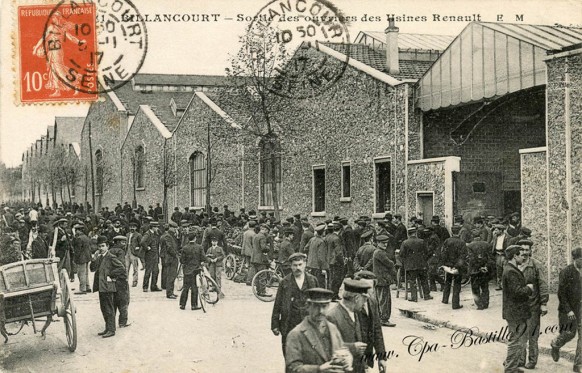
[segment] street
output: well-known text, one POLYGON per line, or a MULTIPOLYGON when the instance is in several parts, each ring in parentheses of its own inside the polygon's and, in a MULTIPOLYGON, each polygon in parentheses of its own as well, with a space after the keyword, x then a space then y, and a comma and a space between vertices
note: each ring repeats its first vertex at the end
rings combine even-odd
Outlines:
MULTIPOLYGON (((76 295, 78 342, 77 350, 73 353, 67 350, 63 323, 59 320, 50 326, 45 340, 38 334, 34 335, 31 326, 25 326, 22 332, 0 347, 1 372, 218 372, 284 372, 284 365, 279 337, 274 337, 270 330, 270 315, 273 303, 262 303, 254 297, 250 287, 227 280, 222 280, 226 297, 213 306, 209 306, 207 312, 178 309, 178 300, 165 299, 165 293, 143 293, 140 287, 132 288, 131 303, 129 309, 130 327, 117 330, 115 337, 104 339, 96 335, 105 327, 100 311, 97 294, 76 295)), ((455 348, 451 341, 454 330, 435 327, 406 317, 397 313, 391 319, 398 325, 394 328, 383 328, 386 347, 389 354, 388 372, 503 372, 502 364, 506 353, 506 344, 492 343, 455 348)), ((540 355, 536 372, 571 372, 571 363, 564 359, 555 364, 548 355, 540 355)), ((500 327, 506 325, 500 318, 500 327)), ((140 281, 143 274, 140 270, 140 281)))

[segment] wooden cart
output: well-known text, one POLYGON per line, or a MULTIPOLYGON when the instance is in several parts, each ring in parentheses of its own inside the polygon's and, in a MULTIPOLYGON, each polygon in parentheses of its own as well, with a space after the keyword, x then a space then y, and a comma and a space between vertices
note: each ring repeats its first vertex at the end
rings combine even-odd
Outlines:
POLYGON ((5 324, 14 323, 17 327, 17 333, 3 333, 7 342, 7 336, 17 334, 25 324, 31 324, 35 333, 37 333, 36 321, 45 321, 40 333, 44 338, 46 330, 52 321, 54 315, 63 318, 68 348, 71 352, 75 351, 77 343, 77 335, 75 314, 76 310, 74 305, 69 277, 65 268, 58 272, 58 259, 48 259, 34 259, 17 262, 6 265, 0 267, 0 323, 1 329, 5 332, 5 324))

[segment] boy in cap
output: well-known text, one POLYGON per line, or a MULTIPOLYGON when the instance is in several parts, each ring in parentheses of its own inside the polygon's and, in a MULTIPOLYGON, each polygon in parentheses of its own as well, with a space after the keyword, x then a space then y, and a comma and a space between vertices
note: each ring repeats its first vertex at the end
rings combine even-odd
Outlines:
POLYGON ((327 320, 325 315, 333 294, 330 290, 319 288, 307 289, 308 316, 290 332, 287 338, 285 355, 286 371, 290 373, 311 372, 344 372, 352 366, 352 356, 344 347, 344 342, 338 329, 334 324, 327 320))
POLYGON ((281 280, 277 292, 271 318, 271 329, 274 335, 281 335, 281 340, 284 356, 286 352, 285 348, 287 336, 290 331, 302 321, 307 314, 307 290, 318 287, 318 282, 314 275, 305 273, 306 255, 302 253, 294 253, 288 258, 291 268, 291 272, 281 280))
POLYGON ((89 272, 89 262, 91 261, 92 249, 92 244, 90 238, 84 233, 84 225, 80 223, 74 224, 75 236, 73 243, 74 249, 74 261, 77 267, 77 272, 80 284, 79 291, 74 294, 84 294, 91 291, 89 283, 88 270, 89 272))
POLYGON ((223 261, 225 255, 222 247, 218 246, 218 238, 213 236, 211 239, 211 245, 208 249, 206 255, 209 260, 209 266, 208 268, 211 276, 217 284, 220 289, 221 287, 221 276, 223 261))

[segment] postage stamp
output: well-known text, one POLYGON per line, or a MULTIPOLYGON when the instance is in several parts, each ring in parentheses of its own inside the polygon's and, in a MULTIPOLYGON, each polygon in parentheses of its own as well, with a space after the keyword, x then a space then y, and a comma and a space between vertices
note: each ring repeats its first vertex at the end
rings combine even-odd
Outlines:
POLYGON ((116 0, 109 2, 85 1, 77 4, 74 0, 63 1, 53 4, 18 6, 18 37, 17 41, 18 61, 18 97, 21 103, 28 103, 90 101, 97 99, 99 93, 115 90, 130 81, 143 65, 147 51, 147 33, 144 21, 134 5, 128 0, 116 0))
POLYGON ((96 93, 87 92, 87 88, 94 90, 97 84, 96 75, 96 63, 92 59, 97 50, 95 6, 91 4, 66 5, 62 4, 57 8, 53 5, 18 6, 18 31, 19 83, 20 99, 21 103, 84 101, 97 99, 96 93))
POLYGON ((279 64, 270 80, 269 90, 275 94, 289 98, 302 99, 316 96, 324 92, 332 86, 341 78, 349 62, 349 52, 350 38, 347 19, 340 10, 331 2, 327 0, 286 1, 274 0, 263 7, 252 20, 247 33, 253 37, 263 37, 267 34, 273 41, 271 50, 266 53, 287 55, 279 64), (324 52, 329 51, 332 44, 342 48, 342 57, 337 59, 324 52))

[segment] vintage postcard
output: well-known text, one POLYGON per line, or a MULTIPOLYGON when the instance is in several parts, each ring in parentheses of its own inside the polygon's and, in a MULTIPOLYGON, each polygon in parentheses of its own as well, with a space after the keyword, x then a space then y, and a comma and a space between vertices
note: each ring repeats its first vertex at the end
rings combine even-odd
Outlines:
POLYGON ((414 0, 408 1, 350 0, 0 0, 0 372, 352 372, 356 373, 387 372, 578 372, 582 371, 582 2, 570 0, 414 0))

